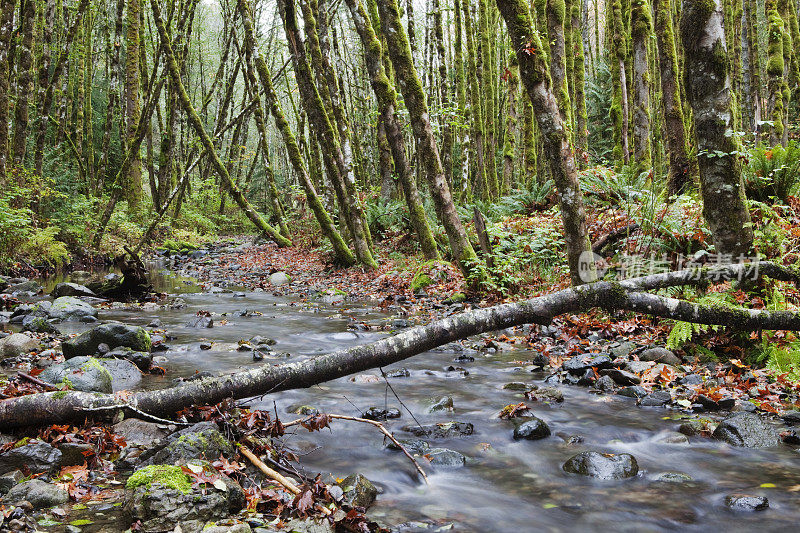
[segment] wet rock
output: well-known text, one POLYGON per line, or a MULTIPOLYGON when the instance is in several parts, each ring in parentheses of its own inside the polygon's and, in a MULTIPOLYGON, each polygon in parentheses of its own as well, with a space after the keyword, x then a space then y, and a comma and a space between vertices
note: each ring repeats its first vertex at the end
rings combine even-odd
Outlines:
POLYGON ((23 317, 22 322, 22 330, 34 333, 59 334, 59 330, 44 317, 30 314, 23 317))
POLYGON ((688 444, 689 442, 687 435, 683 433, 679 432, 670 432, 661 436, 654 441, 656 442, 666 444, 688 444))
POLYGON ((547 386, 549 387, 538 387, 533 389, 529 394, 530 399, 546 402, 560 403, 564 401, 564 397, 563 393, 559 388, 547 386))
POLYGON ((628 361, 625 365, 625 370, 626 370, 635 374, 641 374, 641 373, 649 370, 655 366, 655 363, 651 362, 643 361, 628 361))
POLYGON ((640 386, 637 385, 625 387, 616 392, 621 396, 633 398, 642 398, 648 395, 647 390, 640 386))
POLYGON ((108 358, 121 359, 129 361, 138 367, 141 371, 146 372, 150 369, 153 357, 151 353, 132 350, 125 347, 119 347, 104 354, 104 358, 108 358))
POLYGON ((793 411, 788 411, 782 415, 783 421, 788 425, 792 426, 796 425, 800 425, 800 411, 792 410, 793 411))
POLYGON ((54 288, 51 293, 52 298, 58 298, 66 296, 77 297, 97 297, 96 293, 85 286, 75 283, 59 283, 54 288))
POLYGON ((453 450, 442 448, 432 448, 425 455, 431 465, 448 468, 454 468, 463 467, 466 463, 466 457, 462 454, 453 450))
POLYGON ((338 484, 343 489, 343 499, 350 505, 356 507, 368 508, 376 499, 378 492, 377 488, 364 476, 360 474, 352 474, 338 484))
POLYGON ((686 474, 679 472, 662 472, 656 474, 652 476, 651 480, 656 482, 675 483, 682 483, 694 480, 692 477, 686 474))
POLYGON ((270 346, 274 345, 278 342, 274 339, 263 336, 255 336, 249 339, 250 344, 257 347, 262 346, 270 346))
POLYGON ((616 384, 611 377, 606 375, 607 376, 602 376, 595 382, 595 386, 598 390, 605 391, 611 391, 616 388, 616 384))
POLYGON ((4 502, 10 504, 19 503, 23 501, 30 502, 35 509, 40 509, 47 508, 66 503, 69 498, 67 491, 57 486, 38 479, 34 479, 18 484, 9 491, 4 498, 4 502))
POLYGON ((149 447, 158 441, 166 437, 169 433, 166 427, 152 422, 148 422, 133 418, 122 420, 113 426, 113 432, 118 435, 124 437, 128 445, 149 447))
POLYGON ((573 357, 563 363, 562 368, 571 374, 578 376, 584 375, 585 371, 594 368, 600 370, 612 367, 612 361, 606 354, 581 354, 573 357))
POLYGON ((394 328, 407 328, 412 326, 412 323, 408 320, 404 318, 394 318, 391 322, 391 327, 394 328))
POLYGON ((768 498, 761 496, 756 496, 737 494, 733 495, 730 495, 725 498, 725 505, 729 508, 736 511, 744 511, 749 512, 766 510, 769 506, 768 498))
MULTIPOLYGON (((234 524, 221 525, 209 526, 205 526, 202 531, 202 533, 251 533, 252 531, 250 525, 243 523, 238 523, 234 524)), ((300 531, 302 530, 289 529, 286 531, 300 531)))
POLYGON ((629 454, 603 454, 593 451, 586 451, 578 454, 572 457, 563 465, 563 469, 567 472, 591 477, 602 480, 611 480, 628 478, 635 476, 638 472, 638 465, 635 458, 629 454))
POLYGON ((39 375, 39 379, 54 384, 68 383, 75 390, 90 392, 100 392, 109 393, 134 388, 141 380, 141 372, 132 362, 122 359, 101 359, 85 356, 72 358, 62 363, 50 366, 39 375))
POLYGON ((63 296, 54 300, 49 310, 49 314, 52 319, 63 321, 83 321, 89 318, 96 318, 98 313, 96 309, 87 303, 74 297, 68 296, 63 296))
POLYGON ((410 425, 402 427, 401 429, 414 435, 420 437, 443 438, 447 438, 472 435, 474 431, 474 427, 472 423, 451 421, 436 424, 424 425, 410 425))
POLYGON ((202 487, 193 487, 189 478, 178 466, 168 465, 151 465, 137 471, 128 479, 123 508, 126 514, 132 520, 140 520, 143 532, 173 531, 178 525, 183 532, 192 533, 201 531, 206 523, 219 521, 227 518, 229 514, 242 508, 245 502, 244 494, 238 483, 217 472, 208 462, 191 462, 202 468, 205 475, 221 479, 225 485, 224 489, 207 483, 202 487))
POLYGON ((88 461, 89 457, 94 454, 95 449, 93 445, 85 443, 69 442, 63 442, 58 445, 58 450, 62 452, 61 467, 80 465, 88 461))
POLYGON ((642 380, 633 373, 614 368, 609 369, 604 369, 600 371, 601 375, 606 375, 612 378, 617 385, 624 386, 638 385, 642 380))
POLYGON ((441 411, 451 411, 454 409, 454 405, 452 397, 443 397, 436 401, 429 407, 428 412, 431 413, 441 411))
POLYGON ((42 291, 42 286, 38 283, 36 281, 30 280, 8 285, 3 292, 9 294, 16 296, 34 296, 42 291))
POLYGON ((42 473, 52 473, 58 470, 61 461, 62 455, 60 451, 49 444, 38 440, 33 440, 21 446, 12 449, 0 455, 0 474, 4 474, 16 470, 20 470, 29 471, 33 474, 42 473))
POLYGON ((629 341, 625 341, 616 346, 610 349, 611 354, 614 358, 625 357, 629 355, 633 351, 637 348, 636 343, 629 341))
POLYGON ((639 405, 645 407, 659 407, 664 405, 670 402, 672 398, 670 392, 666 390, 662 390, 658 391, 655 391, 648 395, 640 399, 639 405))
POLYGON ((594 369, 587 369, 581 377, 579 378, 577 383, 578 385, 587 387, 591 386, 596 382, 597 378, 594 369))
POLYGON ((522 439, 529 440, 538 440, 550 436, 551 431, 548 425, 542 420, 537 417, 530 417, 516 427, 513 432, 513 439, 518 440, 522 439))
POLYGON ((234 453, 234 447, 219 430, 218 426, 212 422, 201 422, 170 435, 157 447, 146 452, 142 455, 142 459, 148 464, 179 464, 191 459, 204 459, 210 461, 216 461, 220 456, 231 457, 234 453))
MULTIPOLYGON (((425 455, 430 449, 430 445, 425 441, 417 439, 398 439, 398 442, 402 444, 408 452, 414 455, 425 455)), ((393 450, 401 450, 393 441, 387 441, 386 447, 393 450)))
POLYGON ((401 413, 399 409, 395 408, 387 408, 387 409, 375 407, 371 407, 362 414, 362 418, 377 421, 384 421, 388 419, 392 419, 401 417, 401 413))
POLYGON ((271 274, 269 280, 271 285, 276 286, 281 286, 289 284, 291 280, 290 276, 283 272, 276 272, 271 274))
POLYGON ((699 385, 703 383, 702 377, 697 374, 689 374, 677 380, 679 383, 685 385, 699 385))
POLYGON ((662 363, 674 366, 677 366, 681 364, 681 360, 671 351, 665 348, 659 347, 655 347, 644 350, 639 355, 640 361, 650 361, 658 363, 662 363))
POLYGON ((214 323, 213 319, 208 316, 199 316, 190 320, 186 325, 187 327, 196 328, 212 328, 214 323))
POLYGON ((745 412, 736 412, 726 418, 719 424, 714 432, 713 437, 735 446, 754 448, 777 446, 781 442, 774 428, 766 422, 757 414, 745 412))
POLYGON ((528 386, 524 383, 518 382, 512 382, 510 383, 506 383, 502 388, 503 390, 520 391, 524 392, 524 391, 528 390, 528 386))
POLYGON ((240 343, 237 348, 237 351, 242 352, 252 352, 254 347, 249 344, 245 343, 240 343))
POLYGON ((0 360, 7 358, 16 357, 34 351, 38 350, 40 346, 38 341, 22 333, 14 333, 0 340, 0 360))
POLYGON ((108 323, 96 327, 78 336, 62 342, 62 350, 66 359, 97 353, 98 346, 102 343, 107 344, 111 350, 120 347, 126 347, 136 351, 150 352, 152 347, 150 336, 146 330, 137 326, 130 326, 118 323, 108 323))
POLYGON ((202 341, 199 346, 201 350, 209 350, 212 348, 213 344, 212 342, 208 341, 202 341))
POLYGON ((706 424, 702 421, 697 419, 692 419, 683 423, 679 426, 678 431, 683 434, 689 436, 693 436, 701 434, 706 428, 706 424))
MULTIPOLYGON (((308 518, 306 519, 295 519, 291 520, 286 523, 284 531, 295 533, 334 533, 335 529, 327 520, 308 518)), ((269 529, 257 528, 254 533, 272 533, 276 530, 269 529)))
POLYGON ((410 372, 405 368, 401 368, 399 369, 393 370, 386 373, 387 378, 397 378, 410 377, 410 372))
POLYGON ((159 318, 156 318, 152 320, 147 324, 147 327, 152 328, 159 328, 163 327, 163 323, 162 322, 159 318))
POLYGON ((15 470, 4 474, 0 476, 0 495, 4 495, 23 479, 25 478, 20 470, 15 470))
POLYGON ((287 412, 301 415, 306 416, 316 416, 320 414, 319 410, 315 407, 303 404, 295 404, 288 407, 287 412))

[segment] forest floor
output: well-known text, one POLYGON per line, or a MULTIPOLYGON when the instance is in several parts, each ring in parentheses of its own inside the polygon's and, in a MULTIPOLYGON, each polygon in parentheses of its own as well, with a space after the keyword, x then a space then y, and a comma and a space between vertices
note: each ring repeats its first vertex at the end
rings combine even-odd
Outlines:
MULTIPOLYGON (((798 414, 800 386, 786 375, 744 364, 744 348, 727 331, 706 331, 701 341, 726 357, 702 360, 683 351, 664 348, 672 324, 629 313, 613 316, 594 311, 555 319, 550 326, 525 326, 468 339, 453 348, 458 354, 448 372, 465 373, 477 356, 523 348, 532 358, 515 362, 520 369, 548 376, 540 386, 514 381, 503 387, 524 393, 524 401, 508 405, 498 414, 501 418, 526 420, 533 406, 563 399, 558 384, 588 387, 600 394, 629 397, 632 406, 668 408, 683 418, 679 431, 686 435, 717 438, 739 446, 799 445, 800 439, 791 426, 800 422, 798 414)), ((249 526, 265 532, 316 516, 352 531, 377 531, 379 527, 358 510, 369 506, 369 486, 343 481, 338 488, 295 474, 296 493, 262 475, 243 456, 235 461, 227 439, 234 437, 285 470, 291 455, 282 456, 269 444, 268 436, 282 433, 282 423, 263 411, 200 406, 182 413, 182 422, 202 424, 174 433, 182 427, 151 422, 106 424, 60 425, 2 435, 0 454, 0 490, 8 477, 8 489, 26 479, 49 480, 81 509, 80 505, 125 501, 126 512, 139 519, 133 529, 154 523, 143 509, 148 505, 125 472, 153 462, 180 464, 180 455, 198 453, 197 446, 182 447, 186 439, 204 443, 213 432, 202 423, 215 422, 225 431, 225 441, 205 455, 214 463, 183 464, 174 474, 187 477, 177 491, 209 490, 232 479, 239 482, 241 503, 231 501, 231 491, 216 506, 246 507, 250 512, 220 526, 228 530, 248 520, 249 526), (343 491, 363 500, 340 507, 343 491), (127 483, 129 495, 123 495, 121 483, 127 483), (71 453, 70 462, 58 459, 71 453)), ((256 245, 240 238, 215 243, 191 253, 170 255, 166 260, 168 268, 182 275, 198 279, 204 292, 245 290, 271 293, 335 307, 353 301, 364 302, 394 317, 380 325, 353 320, 348 329, 396 331, 462 311, 516 298, 496 295, 480 298, 466 292, 463 276, 450 264, 384 260, 377 271, 333 268, 319 252, 300 247, 280 249, 271 244, 256 245), (423 274, 429 285, 417 286, 423 274)), ((55 388, 39 379, 47 367, 64 364, 60 344, 71 336, 52 331, 26 332, 36 346, 3 359, 7 381, 0 381, 0 398, 46 391, 55 388)), ((0 511, 0 528, 29 528, 64 525, 65 510, 42 513, 34 489, 47 492, 46 486, 29 487, 22 500, 3 502, 0 511)), ((5 319, 18 324, 37 312, 36 305, 21 305, 25 295, 12 292, 19 280, 10 280, 3 296, 5 319)), ((97 309, 170 309, 179 300, 162 294, 143 304, 109 304, 87 299, 97 309)), ((168 338, 157 322, 149 325, 155 354, 167 346, 168 338)), ((519 289, 526 297, 568 286, 564 278, 546 288, 540 283, 519 289)), ((303 426, 315 431, 331 422, 319 413, 304 413, 303 426)), ((158 493, 156 499, 176 500, 164 505, 173 511, 182 507, 179 493, 158 493)), ((423 453, 413 455, 424 465, 434 460, 423 453)), ((202 521, 216 513, 182 518, 202 521)), ((148 371, 165 372, 155 361, 148 371)), ((65 503, 57 492, 49 502, 65 503)), ((71 510, 69 517, 73 524, 81 521, 71 510)))

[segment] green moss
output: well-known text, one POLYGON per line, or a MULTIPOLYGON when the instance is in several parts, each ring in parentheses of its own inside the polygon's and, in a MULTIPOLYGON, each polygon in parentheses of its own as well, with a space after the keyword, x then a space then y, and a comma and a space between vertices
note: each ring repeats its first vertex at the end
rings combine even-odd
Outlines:
POLYGON ((126 486, 129 489, 134 489, 140 486, 145 486, 149 488, 152 484, 156 483, 166 488, 177 490, 185 494, 191 492, 191 484, 188 477, 179 466, 167 465, 149 465, 135 472, 127 481, 126 486))
POLYGON ((58 391, 53 394, 53 398, 56 399, 62 399, 67 395, 67 391, 58 391))
MULTIPOLYGON (((113 376, 108 369, 101 364, 96 358, 91 358, 79 367, 83 372, 93 369, 97 370, 99 373, 107 375, 109 379, 113 381, 113 376)), ((145 333, 148 337, 149 342, 149 336, 146 331, 145 333)))

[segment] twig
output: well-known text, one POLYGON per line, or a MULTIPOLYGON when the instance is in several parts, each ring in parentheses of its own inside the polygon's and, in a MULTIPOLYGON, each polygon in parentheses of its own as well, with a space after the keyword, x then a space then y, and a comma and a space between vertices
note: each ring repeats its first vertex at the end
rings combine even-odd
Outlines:
POLYGON ((414 421, 418 426, 418 427, 422 427, 421 423, 418 421, 413 413, 407 406, 399 397, 394 388, 389 381, 388 377, 382 367, 378 367, 385 381, 387 386, 392 392, 394 396, 403 408, 407 411, 414 421))
MULTIPOLYGON (((332 419, 338 419, 366 423, 376 427, 400 449, 409 459, 413 464, 424 480, 426 484, 429 484, 427 476, 416 460, 398 440, 379 422, 363 418, 347 416, 346 415, 326 414, 326 416, 332 419)), ((284 424, 284 428, 289 426, 298 424, 306 418, 303 418, 284 424)))
POLYGON ((44 387, 50 391, 58 389, 54 385, 41 380, 29 374, 20 371, 16 374, 20 377, 37 385, 44 387))
POLYGON ((89 408, 80 408, 81 411, 97 412, 98 411, 109 411, 125 409, 132 411, 141 417, 147 419, 160 423, 169 425, 188 426, 193 425, 190 423, 175 421, 158 417, 140 410, 130 404, 118 404, 114 405, 89 408))

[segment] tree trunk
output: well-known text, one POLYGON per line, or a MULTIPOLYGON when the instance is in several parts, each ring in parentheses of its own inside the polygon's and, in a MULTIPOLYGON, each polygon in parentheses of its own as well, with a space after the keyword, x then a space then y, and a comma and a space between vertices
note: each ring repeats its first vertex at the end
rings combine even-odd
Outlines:
POLYGON ((496 0, 506 24, 519 61, 522 80, 528 94, 543 139, 545 152, 558 193, 561 212, 564 227, 571 281, 575 285, 595 280, 596 276, 588 234, 583 199, 573 153, 558 104, 551 88, 551 79, 538 35, 532 28, 528 7, 523 0, 496 0))
POLYGON ((0 21, 0 179, 6 178, 7 163, 9 152, 9 111, 10 107, 9 96, 9 78, 8 74, 10 61, 9 54, 12 37, 15 7, 15 0, 1 0, 0 7, 2 11, 0 21))
POLYGON ((738 153, 741 148, 736 136, 732 134, 732 109, 729 78, 727 70, 721 0, 700 3, 684 0, 681 27, 685 56, 685 81, 688 100, 693 109, 704 216, 712 232, 716 251, 720 254, 741 255, 749 251, 753 241, 753 229, 746 201, 738 153))
POLYGON ((366 64, 371 84, 377 100, 381 124, 384 130, 394 163, 395 171, 402 186, 412 225, 418 238, 425 258, 429 260, 439 258, 437 247, 428 221, 411 167, 406 156, 406 145, 400 124, 396 115, 396 92, 384 69, 383 50, 361 0, 345 0, 364 48, 366 64))
POLYGON ((650 78, 648 52, 648 42, 653 32, 653 24, 649 2, 645 0, 637 0, 632 4, 631 17, 631 27, 633 47, 634 103, 633 131, 634 147, 634 159, 639 173, 651 170, 652 162, 652 156, 650 140, 650 78))
POLYGON ((630 151, 628 139, 629 115, 626 68, 626 41, 621 0, 611 0, 607 15, 609 22, 608 41, 612 51, 610 57, 613 85, 613 98, 610 113, 614 129, 614 158, 617 162, 621 161, 625 164, 629 163, 630 151))
POLYGON ((471 126, 472 140, 475 155, 474 159, 477 170, 474 181, 473 190, 478 189, 485 197, 489 196, 490 185, 487 174, 485 131, 484 115, 479 84, 479 75, 476 60, 477 56, 472 21, 472 15, 469 10, 470 0, 463 0, 463 15, 467 45, 467 65, 466 70, 470 73, 469 78, 470 107, 469 112, 469 122, 471 126))
POLYGON ((191 125, 199 137, 211 160, 214 167, 220 178, 225 184, 234 200, 261 234, 273 240, 279 246, 291 246, 291 241, 283 236, 257 213, 231 178, 216 152, 212 141, 205 129, 191 102, 182 82, 180 69, 175 59, 170 40, 163 22, 157 2, 151 2, 153 14, 160 38, 168 71, 177 92, 179 100, 187 115, 191 125))
POLYGON ((518 119, 517 100, 517 95, 519 84, 519 67, 515 52, 511 52, 509 56, 508 66, 505 75, 507 86, 507 104, 506 125, 504 137, 503 156, 503 177, 501 187, 501 194, 503 194, 515 184, 514 171, 514 160, 516 149, 516 143, 518 119))
POLYGON ((684 116, 679 84, 679 69, 672 16, 672 0, 653 0, 653 7, 655 18, 655 32, 657 41, 660 72, 662 105, 666 135, 666 147, 670 158, 667 191, 669 196, 680 194, 691 184, 692 176, 687 147, 684 116))
POLYGON ((575 145, 579 168, 584 169, 588 164, 588 121, 586 105, 585 85, 587 68, 585 58, 585 52, 588 48, 588 26, 582 23, 582 11, 581 4, 586 9, 585 13, 588 18, 588 0, 573 0, 571 19, 571 30, 573 34, 572 42, 574 50, 574 77, 573 100, 575 112, 575 145), (580 33, 583 27, 584 32, 580 33))
MULTIPOLYGON (((371 344, 362 345, 293 363, 275 366, 267 365, 234 374, 196 380, 162 390, 134 392, 124 396, 71 391, 46 392, 0 400, 0 425, 5 428, 40 426, 83 420, 88 417, 110 418, 120 411, 128 411, 131 416, 170 416, 187 407, 195 405, 213 405, 227 399, 241 399, 311 386, 373 368, 385 367, 447 343, 478 334, 530 323, 549 324, 554 317, 569 313, 584 312, 596 307, 609 311, 629 311, 694 323, 725 326, 735 331, 757 331, 763 329, 799 331, 800 313, 735 309, 699 305, 677 299, 658 296, 644 291, 674 286, 690 285, 747 275, 749 265, 733 265, 719 269, 695 269, 626 280, 618 283, 603 282, 567 289, 525 301, 464 312, 384 338, 371 344)), ((763 261, 756 272, 797 283, 797 276, 763 261)))
POLYGON ((453 257, 470 283, 475 284, 483 284, 486 275, 485 270, 479 261, 456 210, 444 173, 430 122, 426 98, 413 63, 410 46, 401 22, 397 0, 379 0, 379 9, 383 34, 387 40, 388 50, 396 72, 396 76, 407 107, 420 154, 421 161, 438 214, 447 234, 453 257))
POLYGON ((35 7, 34 0, 22 0, 20 32, 21 36, 17 66, 18 73, 16 102, 14 106, 15 119, 14 124, 14 133, 12 151, 14 164, 19 167, 23 167, 25 162, 26 144, 28 136, 29 108, 29 97, 32 92, 34 74, 33 63, 33 29, 35 17, 35 7))
MULTIPOLYGON (((253 16, 247 0, 238 0, 237 7, 242 19, 245 31, 245 45, 246 53, 252 54, 261 85, 265 95, 266 105, 270 110, 284 141, 290 161, 297 176, 304 189, 308 203, 323 233, 329 240, 333 248, 336 261, 347 266, 354 264, 356 259, 347 246, 324 207, 304 166, 300 148, 280 105, 272 81, 272 77, 262 55, 256 50, 253 32, 253 16)), ((263 150, 268 150, 266 145, 263 150)))
MULTIPOLYGON (((128 144, 134 135, 141 111, 140 106, 140 22, 141 0, 127 0, 126 25, 127 23, 126 38, 124 103, 126 122, 126 130, 125 134, 128 144)), ((128 209, 131 214, 139 211, 142 195, 142 173, 140 152, 135 152, 128 173, 120 184, 124 189, 124 196, 128 203, 128 209)))

